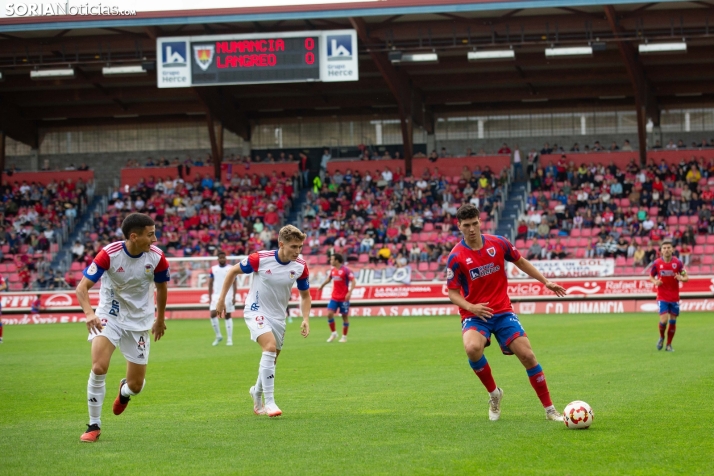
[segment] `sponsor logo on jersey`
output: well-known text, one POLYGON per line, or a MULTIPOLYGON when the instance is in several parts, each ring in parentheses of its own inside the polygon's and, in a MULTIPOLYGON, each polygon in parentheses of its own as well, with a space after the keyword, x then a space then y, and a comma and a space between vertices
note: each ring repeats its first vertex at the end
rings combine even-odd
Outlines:
MULTIPOLYGON (((120 267, 117 269, 117 273, 124 272, 125 272, 123 268, 124 267, 120 267)), ((93 274, 95 273, 91 273, 91 272, 90 270, 90 274, 93 274)))
POLYGON ((480 278, 500 271, 501 267, 492 263, 488 263, 488 264, 474 268, 470 269, 469 273, 472 280, 475 280, 480 278))
POLYGON ((269 268, 266 272, 266 274, 268 274, 272 275, 272 273, 270 269, 269 268))
POLYGON ((473 260, 471 258, 467 258, 466 260, 466 264, 472 264, 473 260))
POLYGON ((494 257, 495 257, 496 253, 496 251, 494 247, 491 247, 486 250, 489 256, 494 257))

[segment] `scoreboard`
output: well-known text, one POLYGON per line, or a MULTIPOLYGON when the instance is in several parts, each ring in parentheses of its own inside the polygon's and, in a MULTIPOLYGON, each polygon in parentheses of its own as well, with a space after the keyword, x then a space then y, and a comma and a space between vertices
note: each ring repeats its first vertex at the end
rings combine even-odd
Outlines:
POLYGON ((162 88, 192 87, 197 86, 326 81, 358 81, 358 57, 356 32, 352 30, 338 30, 257 34, 178 37, 164 37, 157 39, 157 87, 162 88))

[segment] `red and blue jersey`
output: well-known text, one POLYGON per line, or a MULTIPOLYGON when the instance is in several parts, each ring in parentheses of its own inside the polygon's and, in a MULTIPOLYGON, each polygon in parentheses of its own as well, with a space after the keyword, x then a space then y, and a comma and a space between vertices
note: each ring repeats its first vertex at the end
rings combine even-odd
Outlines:
POLYGON ((344 301, 349 290, 350 281, 354 279, 354 275, 350 269, 345 266, 338 268, 332 267, 330 274, 333 284, 331 299, 339 302, 344 301))
POLYGON ((650 271, 650 275, 662 281, 661 285, 657 287, 657 300, 668 302, 679 302, 680 298, 679 289, 679 281, 674 277, 678 274, 685 272, 683 263, 677 257, 672 257, 670 261, 666 262, 663 258, 657 258, 653 263, 650 271))
MULTIPOLYGON (((519 252, 505 237, 486 234, 482 235, 483 247, 479 250, 475 250, 469 247, 463 239, 452 249, 447 262, 447 288, 459 290, 469 303, 478 304, 487 303, 495 315, 514 311, 507 293, 507 278, 505 261, 516 262, 522 257, 519 252)), ((462 320, 474 316, 469 311, 459 308, 462 320)))

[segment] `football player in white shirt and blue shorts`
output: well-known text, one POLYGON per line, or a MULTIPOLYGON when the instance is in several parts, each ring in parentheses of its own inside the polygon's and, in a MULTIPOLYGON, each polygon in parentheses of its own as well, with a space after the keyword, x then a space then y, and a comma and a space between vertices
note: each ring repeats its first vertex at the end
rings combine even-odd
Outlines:
POLYGON ((96 442, 101 434, 101 411, 106 391, 105 379, 113 352, 118 346, 127 361, 126 377, 121 380, 118 394, 113 405, 113 413, 118 416, 124 411, 131 397, 140 393, 144 386, 151 341, 149 329, 157 342, 167 329, 164 322, 169 278, 169 265, 161 250, 153 245, 156 241, 154 221, 147 215, 134 212, 125 218, 121 227, 125 240, 109 244, 99 251, 93 262, 84 270, 82 279, 76 289, 78 300, 86 316, 86 322, 92 347, 92 367, 88 381, 87 394, 90 421, 87 430, 79 439, 83 442, 96 442), (89 297, 89 291, 98 281, 102 278, 98 305, 96 311, 92 308, 89 297), (156 317, 154 310, 154 285, 156 289, 156 317))
MULTIPOLYGON (((218 264, 211 267, 211 271, 208 283, 210 302, 209 308, 210 312, 210 320, 215 333, 215 339, 212 346, 217 346, 223 339, 220 330, 219 322, 216 310, 216 305, 227 274, 231 268, 227 264, 226 252, 221 251, 217 252, 218 264)), ((234 279, 231 288, 226 296, 226 306, 225 323, 227 338, 226 346, 232 346, 233 322, 230 315, 235 311, 234 305, 236 288, 234 279)))
POLYGON ((300 257, 306 235, 297 228, 289 224, 279 231, 279 250, 254 252, 228 271, 215 310, 220 317, 226 312, 226 297, 237 275, 253 273, 254 277, 245 303, 244 320, 250 331, 251 339, 259 344, 262 350, 257 382, 250 390, 254 406, 254 413, 274 417, 280 416, 282 412, 275 403, 274 390, 276 359, 283 346, 286 327, 286 313, 293 285, 297 284, 300 296, 300 308, 303 318, 301 325, 301 334, 306 338, 309 334, 309 318, 311 307, 311 299, 309 291, 309 272, 306 262, 300 257))

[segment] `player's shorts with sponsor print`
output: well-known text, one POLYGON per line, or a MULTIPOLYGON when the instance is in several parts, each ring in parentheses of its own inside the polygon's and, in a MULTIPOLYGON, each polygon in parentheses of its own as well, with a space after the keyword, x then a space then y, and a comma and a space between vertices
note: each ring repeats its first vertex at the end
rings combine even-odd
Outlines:
POLYGON ((115 347, 120 349, 126 360, 135 364, 146 365, 149 359, 150 345, 151 340, 149 330, 143 331, 135 331, 122 329, 115 323, 104 318, 100 318, 104 327, 101 333, 97 335, 93 333, 89 334, 88 341, 91 341, 100 335, 106 337, 115 347))
POLYGON ((658 301, 659 307, 659 313, 660 315, 668 313, 673 316, 678 316, 680 311, 680 306, 679 302, 658 301))
MULTIPOLYGON (((235 307, 232 299, 232 295, 229 300, 228 295, 225 299, 225 310, 227 314, 235 312, 235 307)), ((211 297, 209 308, 210 311, 215 311, 217 304, 219 296, 215 295, 211 297)))
POLYGON ((278 350, 282 349, 286 327, 286 317, 284 316, 278 318, 266 316, 257 312, 247 311, 249 312, 244 312, 244 321, 249 329, 251 336, 251 340, 256 341, 262 335, 269 332, 272 332, 276 341, 276 347, 278 350))
POLYGON ((328 304, 327 309, 334 312, 338 312, 343 316, 348 314, 350 305, 349 301, 337 301, 331 299, 328 304))
POLYGON ((462 334, 472 329, 486 337, 487 341, 486 347, 491 344, 491 334, 495 335, 503 354, 508 355, 514 355, 508 347, 516 338, 527 335, 516 314, 512 312, 497 314, 484 321, 476 317, 469 318, 462 320, 462 334))

